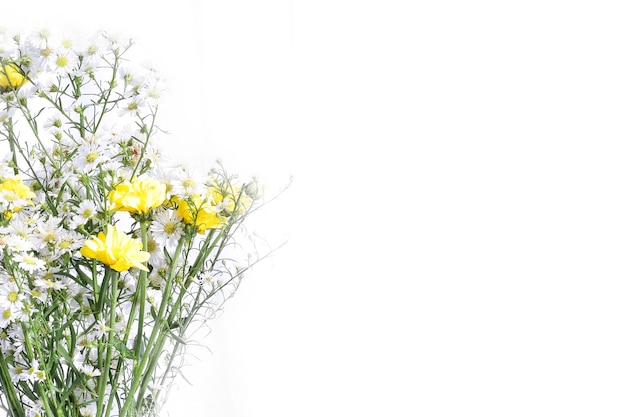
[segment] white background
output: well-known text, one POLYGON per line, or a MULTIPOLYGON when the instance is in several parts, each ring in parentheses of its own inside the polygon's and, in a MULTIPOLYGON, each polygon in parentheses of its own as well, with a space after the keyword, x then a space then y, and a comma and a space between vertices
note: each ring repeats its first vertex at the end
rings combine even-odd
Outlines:
POLYGON ((135 52, 161 69, 169 82, 160 125, 172 131, 172 153, 189 162, 208 165, 219 156, 232 171, 259 176, 272 189, 294 176, 293 186, 254 225, 271 240, 290 239, 279 253, 248 276, 204 342, 213 352, 200 351, 186 372, 192 386, 181 381, 168 406, 172 416, 250 417, 255 416, 623 416, 626 412, 626 267, 626 140, 626 16, 619 1, 336 1, 263 0, 249 1, 179 0, 165 3, 113 0, 103 2, 31 0, 2 14, 5 26, 42 24, 79 34, 107 28, 136 38, 135 52))

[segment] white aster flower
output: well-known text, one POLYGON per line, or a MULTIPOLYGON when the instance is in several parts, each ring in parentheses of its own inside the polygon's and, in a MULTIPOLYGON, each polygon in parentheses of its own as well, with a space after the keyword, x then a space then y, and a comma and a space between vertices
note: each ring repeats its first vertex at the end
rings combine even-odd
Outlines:
POLYGON ((95 203, 91 200, 83 200, 76 209, 75 214, 72 218, 70 222, 70 229, 76 229, 77 227, 85 224, 97 214, 97 208, 95 203))
POLYGON ((0 307, 0 328, 5 328, 16 320, 16 316, 15 311, 18 309, 12 305, 5 307, 0 307))
POLYGON ((0 307, 4 308, 13 307, 20 308, 23 304, 23 300, 25 299, 25 295, 20 292, 19 288, 15 282, 7 282, 0 285, 0 307))
POLYGON ((37 247, 51 243, 55 243, 58 239, 58 234, 61 229, 60 228, 61 219, 53 217, 49 217, 45 222, 40 222, 35 225, 34 233, 34 237, 39 241, 34 243, 36 247, 37 247))
POLYGON ((68 286, 64 282, 57 280, 52 277, 48 277, 47 274, 42 277, 38 277, 34 279, 34 284, 42 293, 46 293, 48 289, 55 290, 61 290, 66 288, 68 286))
POLYGON ((45 380, 45 372, 39 368, 39 363, 37 360, 33 360, 29 368, 22 371, 23 376, 25 377, 24 380, 28 380, 32 382, 42 381, 45 380))
POLYGON ((51 30, 45 27, 43 27, 35 31, 31 32, 27 39, 28 43, 34 47, 41 49, 46 47, 50 43, 54 42, 51 30))
POLYGON ((18 363, 14 365, 9 365, 9 373, 11 377, 12 382, 16 383, 17 382, 22 381, 27 379, 27 376, 26 376, 22 373, 27 369, 26 366, 18 363))
POLYGON ((156 242, 151 234, 148 234, 147 249, 150 254, 150 258, 148 259, 148 263, 154 268, 158 268, 164 266, 166 262, 165 255, 163 250, 163 246, 160 245, 156 242))
POLYGON ((195 194, 204 194, 205 188, 203 176, 199 173, 197 169, 190 169, 180 165, 179 169, 169 171, 171 178, 170 182, 172 186, 171 193, 178 196, 183 199, 187 198, 195 194))
POLYGON ((84 242, 84 237, 80 234, 74 231, 70 230, 60 229, 54 248, 55 255, 58 256, 65 254, 72 254, 79 250, 82 246, 84 242))
POLYGON ((43 124, 44 129, 52 133, 61 133, 64 124, 65 118, 59 111, 55 111, 47 117, 43 124))
POLYGON ((77 154, 74 161, 77 168, 82 172, 87 173, 97 168, 99 164, 106 162, 113 157, 112 153, 108 147, 104 144, 85 142, 79 146, 77 154))
POLYGON ((93 339, 99 339, 108 333, 111 329, 107 326, 106 321, 106 319, 100 318, 95 324, 94 328, 91 333, 93 339))
POLYGON ((140 114, 143 114, 143 111, 146 106, 146 103, 144 99, 138 95, 133 95, 122 100, 118 102, 119 111, 119 115, 123 117, 126 116, 132 116, 140 114))
POLYGON ((30 289, 32 290, 28 290, 28 293, 32 299, 34 299, 40 302, 46 302, 48 294, 48 293, 45 289, 41 290, 37 289, 30 289))
POLYGON ((75 72, 78 64, 78 58, 74 52, 70 50, 59 50, 54 54, 52 64, 53 69, 58 73, 63 74, 67 74, 71 75, 75 72))
POLYGON ((31 273, 36 271, 45 269, 46 263, 42 260, 29 253, 19 253, 13 255, 14 260, 17 262, 19 267, 23 270, 31 273))
POLYGON ((11 36, 4 34, 0 34, 0 57, 5 58, 14 58, 18 56, 18 49, 17 45, 11 36))
POLYGON ((153 220, 150 226, 150 230, 152 237, 158 246, 163 247, 172 254, 183 234, 183 219, 175 210, 161 209, 155 213, 153 220))
POLYGON ((33 243, 29 240, 19 235, 9 235, 7 236, 0 236, 0 247, 7 247, 12 253, 16 253, 25 252, 33 249, 33 243))
POLYGON ((153 105, 157 104, 164 90, 165 90, 164 81, 160 78, 154 76, 148 78, 145 83, 142 84, 139 89, 139 93, 141 98, 145 99, 148 104, 153 105))

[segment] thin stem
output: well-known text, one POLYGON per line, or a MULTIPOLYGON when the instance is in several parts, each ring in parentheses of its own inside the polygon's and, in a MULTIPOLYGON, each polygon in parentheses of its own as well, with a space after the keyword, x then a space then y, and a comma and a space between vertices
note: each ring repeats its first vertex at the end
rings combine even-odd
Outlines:
MULTIPOLYGON (((137 289, 135 296, 137 297, 139 305, 139 311, 137 335, 135 342, 135 352, 140 355, 141 351, 143 338, 143 331, 145 315, 146 296, 147 276, 147 271, 141 271, 139 275, 137 289)), ((141 238, 144 252, 148 250, 147 230, 146 221, 142 220, 140 223, 141 238)))
MULTIPOLYGON (((112 357, 114 342, 116 317, 117 297, 119 276, 119 272, 114 272, 107 267, 107 273, 111 273, 111 283, 109 312, 108 333, 105 362, 101 368, 101 372, 102 372, 98 381, 98 389, 97 412, 95 416, 102 417, 103 408, 112 357)), ((112 386, 110 390, 114 391, 117 387, 112 386)))
POLYGON ((186 239, 182 238, 179 242, 174 256, 171 263, 173 265, 169 271, 162 299, 158 314, 154 321, 154 326, 150 338, 145 347, 145 351, 141 357, 140 362, 135 364, 133 371, 133 376, 131 386, 127 393, 127 399, 120 413, 120 417, 125 417, 132 402, 130 399, 134 398, 143 378, 150 378, 151 375, 145 374, 146 366, 150 358, 150 354, 154 350, 156 341, 164 326, 165 322, 164 318, 173 283, 176 276, 176 268, 174 267, 177 263, 183 248, 186 243, 186 239))

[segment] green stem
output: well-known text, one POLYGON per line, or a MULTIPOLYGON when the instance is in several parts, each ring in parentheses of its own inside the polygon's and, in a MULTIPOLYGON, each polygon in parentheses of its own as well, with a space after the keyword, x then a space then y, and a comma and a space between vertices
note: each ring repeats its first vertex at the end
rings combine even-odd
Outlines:
MULTIPOLYGON (((141 271, 139 275, 136 296, 139 301, 139 311, 137 335, 135 342, 135 352, 139 355, 141 352, 143 337, 143 332, 145 313, 146 297, 147 275, 147 271, 141 271)), ((142 220, 140 223, 141 237, 144 252, 148 250, 147 231, 146 221, 142 220)))
POLYGON ((135 176, 136 172, 140 165, 144 157, 146 149, 155 126, 155 122, 158 109, 158 107, 155 107, 153 112, 151 116, 152 118, 150 127, 146 133, 146 139, 141 148, 141 153, 136 163, 130 178, 132 180, 135 176))
MULTIPOLYGON (((107 341, 105 362, 101 368, 101 374, 98 380, 98 391, 97 410, 96 417, 102 417, 103 408, 112 357, 113 351, 113 342, 115 334, 116 312, 118 286, 119 276, 119 272, 114 272, 107 268, 107 273, 112 273, 110 296, 110 306, 108 328, 108 336, 107 341)), ((111 390, 112 392, 116 390, 116 386, 111 386, 111 390)))
MULTIPOLYGON (((166 324, 164 319, 172 286, 176 276, 176 272, 173 266, 169 271, 159 311, 154 321, 154 326, 149 340, 145 346, 145 351, 141 357, 139 364, 135 364, 131 385, 127 393, 127 399, 120 413, 120 417, 126 417, 129 408, 133 402, 132 400, 141 384, 143 378, 150 378, 150 375, 145 373, 146 367, 150 358, 151 354, 155 347, 155 342, 166 324)), ((172 260, 172 265, 175 266, 187 240, 183 238, 179 242, 173 259, 172 260)))
POLYGON ((7 398, 9 411, 9 417, 25 417, 25 412, 23 406, 18 396, 12 381, 4 355, 0 355, 0 382, 4 396, 7 398))

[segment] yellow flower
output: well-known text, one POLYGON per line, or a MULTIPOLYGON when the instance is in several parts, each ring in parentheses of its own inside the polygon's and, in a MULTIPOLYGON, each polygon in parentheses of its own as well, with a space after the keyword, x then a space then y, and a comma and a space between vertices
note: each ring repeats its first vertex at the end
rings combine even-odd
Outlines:
POLYGON ((96 259, 117 271, 125 271, 133 267, 146 271, 148 271, 147 267, 142 263, 148 260, 150 256, 149 252, 143 251, 143 246, 140 240, 132 238, 126 234, 117 230, 115 225, 107 225, 106 233, 100 232, 98 236, 86 241, 80 251, 81 254, 86 257, 96 259))
POLYGON ((6 88, 11 87, 15 88, 20 86, 27 82, 26 76, 25 78, 20 71, 19 68, 16 64, 10 64, 6 65, 0 64, 0 87, 6 88))
POLYGON ((199 234, 203 234, 207 229, 219 227, 222 223, 224 219, 217 212, 209 200, 197 194, 193 194, 190 198, 184 199, 180 199, 176 196, 171 199, 178 207, 176 211, 183 219, 187 224, 194 225, 199 234))
POLYGON ((157 180, 147 177, 136 178, 131 182, 127 181, 118 185, 109 193, 108 197, 113 204, 112 210, 116 211, 126 211, 132 213, 144 214, 148 212, 152 209, 162 205, 166 198, 166 185, 157 180))
POLYGON ((37 197, 28 186, 22 183, 22 180, 18 177, 6 179, 0 183, 0 198, 12 205, 13 211, 19 211, 25 204, 32 204, 31 199, 37 197))

